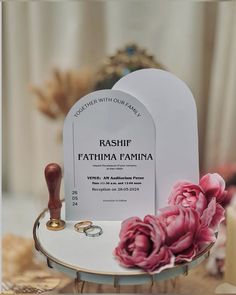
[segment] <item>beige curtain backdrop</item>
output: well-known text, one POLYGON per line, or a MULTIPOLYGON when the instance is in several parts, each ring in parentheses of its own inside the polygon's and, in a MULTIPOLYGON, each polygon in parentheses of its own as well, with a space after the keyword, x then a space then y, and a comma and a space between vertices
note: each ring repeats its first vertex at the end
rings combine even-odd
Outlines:
POLYGON ((213 61, 210 78, 210 84, 205 136, 206 140, 205 144, 204 153, 205 167, 212 167, 219 163, 224 163, 229 161, 236 160, 236 2, 232 3, 221 3, 216 24, 216 31, 214 44, 213 61))
POLYGON ((63 164, 62 145, 56 141, 56 134, 61 127, 61 123, 50 121, 36 110, 34 98, 28 91, 28 85, 32 83, 39 84, 49 77, 51 69, 56 66, 62 69, 77 68, 88 65, 95 66, 101 63, 102 59, 127 43, 133 42, 148 49, 169 70, 185 81, 191 89, 196 99, 198 109, 201 168, 206 169, 228 161, 236 161, 236 136, 235 132, 236 122, 236 90, 235 86, 236 72, 236 2, 224 2, 160 1, 154 1, 99 1, 23 2, 11 1, 3 3, 3 140, 3 181, 5 189, 18 193, 46 194, 43 172, 46 163, 55 161, 63 164))

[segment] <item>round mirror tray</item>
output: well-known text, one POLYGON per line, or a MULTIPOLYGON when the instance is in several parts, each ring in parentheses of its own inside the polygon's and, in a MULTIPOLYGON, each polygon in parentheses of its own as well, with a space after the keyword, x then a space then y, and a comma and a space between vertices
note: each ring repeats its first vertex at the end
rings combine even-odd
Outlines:
MULTIPOLYGON (((94 221, 94 223, 102 228, 103 233, 99 236, 91 237, 79 232, 74 229, 75 222, 66 222, 65 229, 58 231, 52 231, 47 229, 46 224, 50 217, 48 210, 46 208, 39 216, 34 223, 33 233, 35 244, 35 248, 45 256, 47 261, 48 266, 75 278, 75 282, 91 282, 101 284, 111 284, 115 286, 128 285, 138 285, 148 283, 153 284, 153 282, 174 278, 180 275, 187 275, 189 270, 201 263, 205 258, 209 256, 209 251, 213 244, 208 245, 205 249, 194 258, 191 262, 177 265, 169 269, 164 270, 159 273, 155 273, 150 274, 139 269, 129 268, 125 268, 119 265, 113 254, 114 249, 118 245, 121 222, 117 221, 94 221)), ((65 206, 64 201, 61 213, 64 220, 65 206)))

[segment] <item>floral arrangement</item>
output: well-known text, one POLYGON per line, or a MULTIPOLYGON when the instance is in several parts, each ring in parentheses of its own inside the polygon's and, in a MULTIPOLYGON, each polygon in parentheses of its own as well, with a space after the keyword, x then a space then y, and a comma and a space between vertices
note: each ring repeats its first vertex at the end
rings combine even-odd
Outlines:
POLYGON ((39 111, 51 119, 64 119, 70 109, 74 104, 78 100, 82 97, 90 92, 93 88, 93 72, 88 69, 75 70, 61 71, 58 69, 54 69, 52 75, 48 81, 41 87, 40 86, 32 85, 30 87, 31 92, 37 97, 37 107, 39 111))
POLYGON ((127 267, 138 267, 148 272, 159 272, 165 269, 184 262, 189 262, 208 244, 216 241, 215 233, 219 225, 224 219, 224 204, 228 202, 229 195, 225 188, 225 181, 219 174, 215 173, 212 174, 208 173, 200 179, 199 185, 187 182, 178 182, 173 187, 168 200, 168 206, 159 210, 159 212, 156 216, 150 215, 145 216, 143 220, 138 217, 132 217, 122 222, 120 233, 120 240, 118 245, 114 251, 114 255, 121 265, 127 267))
POLYGON ((121 78, 127 74, 136 70, 146 68, 156 68, 165 69, 160 63, 155 60, 154 56, 150 54, 143 48, 141 48, 135 44, 128 44, 125 46, 117 50, 115 54, 107 57, 101 63, 98 68, 91 68, 71 69, 64 71, 57 68, 54 69, 49 79, 44 82, 42 86, 34 85, 30 85, 30 92, 34 94, 37 98, 37 109, 43 114, 49 118, 55 120, 64 119, 71 107, 82 97, 92 91, 103 89, 110 89, 121 78))

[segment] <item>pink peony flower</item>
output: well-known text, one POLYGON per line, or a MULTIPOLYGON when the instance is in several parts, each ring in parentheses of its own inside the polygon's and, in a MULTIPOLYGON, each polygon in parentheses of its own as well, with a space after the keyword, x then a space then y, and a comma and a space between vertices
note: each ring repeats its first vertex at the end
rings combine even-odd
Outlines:
POLYGON ((166 233, 166 240, 165 244, 169 249, 175 256, 175 262, 191 261, 194 256, 201 250, 204 245, 210 242, 214 242, 215 238, 214 231, 201 222, 199 214, 193 209, 179 206, 171 206, 160 209, 160 213, 158 218, 165 229, 166 233))
POLYGON ((216 230, 221 221, 224 220, 224 210, 222 205, 226 204, 229 198, 229 195, 227 191, 225 191, 225 183, 222 177, 216 173, 212 174, 209 173, 202 177, 200 181, 200 185, 196 185, 188 182, 179 182, 173 186, 168 202, 171 205, 179 205, 184 208, 190 208, 195 210, 199 215, 202 220, 202 223, 207 226, 214 230, 216 230))
POLYGON ((194 209, 201 215, 207 206, 207 201, 204 192, 201 188, 200 186, 187 182, 179 182, 174 185, 169 197, 168 204, 171 205, 180 205, 185 208, 190 208, 194 209))
POLYGON ((126 267, 132 267, 137 266, 149 272, 156 270, 160 271, 166 268, 174 266, 174 258, 171 252, 165 245, 165 232, 161 225, 159 221, 155 216, 148 215, 145 216, 143 221, 137 217, 133 217, 126 220, 122 224, 120 235, 120 241, 118 245, 115 249, 114 253, 120 264, 126 267))
POLYGON ((224 180, 219 174, 215 173, 209 173, 205 175, 200 179, 200 186, 203 190, 205 193, 205 195, 208 200, 208 202, 210 202, 212 198, 216 198, 216 202, 218 203, 222 203, 227 197, 227 193, 225 190, 225 182, 224 180))
POLYGON ((137 266, 149 272, 158 271, 171 267, 176 263, 187 262, 191 261, 196 254, 207 244, 215 241, 215 237, 214 232, 220 223, 224 218, 224 210, 223 206, 229 202, 231 195, 225 191, 225 183, 222 177, 216 173, 212 174, 208 173, 200 179, 200 185, 196 185, 188 182, 179 182, 175 184, 171 192, 168 202, 171 206, 159 210, 160 212, 158 216, 147 215, 142 221, 138 216, 123 221, 120 233, 120 241, 114 252, 115 256, 123 266, 130 267, 137 266))

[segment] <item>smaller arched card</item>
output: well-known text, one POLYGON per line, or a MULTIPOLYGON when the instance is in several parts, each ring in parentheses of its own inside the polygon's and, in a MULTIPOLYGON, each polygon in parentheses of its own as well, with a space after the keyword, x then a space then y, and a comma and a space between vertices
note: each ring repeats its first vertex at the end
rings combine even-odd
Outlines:
POLYGON ((101 90, 89 94, 81 99, 72 107, 65 120, 63 134, 64 156, 64 175, 65 185, 66 219, 71 220, 91 219, 96 220, 121 220, 134 215, 142 217, 147 214, 155 214, 156 136, 155 124, 152 117, 144 105, 132 95, 118 90, 101 90))

